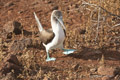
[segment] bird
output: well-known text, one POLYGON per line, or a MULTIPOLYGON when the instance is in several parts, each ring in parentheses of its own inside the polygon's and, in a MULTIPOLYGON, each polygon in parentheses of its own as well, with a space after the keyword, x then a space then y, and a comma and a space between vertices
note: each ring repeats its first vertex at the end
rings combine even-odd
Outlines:
POLYGON ((72 49, 64 49, 63 45, 66 35, 66 27, 64 26, 62 12, 59 10, 53 10, 51 14, 51 24, 52 28, 48 29, 44 29, 41 24, 38 17, 37 16, 35 12, 34 11, 34 16, 37 23, 40 34, 40 39, 42 43, 46 50, 47 56, 46 62, 47 60, 47 62, 50 61, 54 61, 57 59, 53 57, 50 57, 49 54, 49 50, 50 50, 58 48, 64 51, 63 54, 70 54, 74 52, 76 50, 72 49))

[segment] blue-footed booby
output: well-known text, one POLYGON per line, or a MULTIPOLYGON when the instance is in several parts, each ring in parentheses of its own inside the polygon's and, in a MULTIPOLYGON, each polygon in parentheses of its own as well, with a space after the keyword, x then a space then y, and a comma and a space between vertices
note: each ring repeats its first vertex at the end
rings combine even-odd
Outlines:
POLYGON ((38 26, 38 28, 40 32, 40 39, 45 47, 47 55, 47 57, 46 61, 52 61, 56 60, 56 58, 50 57, 49 54, 49 50, 52 49, 60 48, 61 49, 65 52, 62 53, 67 54, 69 54, 74 52, 76 50, 72 49, 64 49, 63 47, 63 43, 65 39, 66 33, 66 29, 63 22, 62 15, 61 11, 57 10, 54 10, 51 15, 51 24, 52 28, 45 30, 42 26, 35 12, 34 13, 35 18, 38 26))

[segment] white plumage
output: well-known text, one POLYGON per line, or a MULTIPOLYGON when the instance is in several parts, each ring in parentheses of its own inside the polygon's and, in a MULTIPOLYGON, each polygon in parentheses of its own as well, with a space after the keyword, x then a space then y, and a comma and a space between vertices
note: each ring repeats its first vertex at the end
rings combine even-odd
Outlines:
POLYGON ((40 33, 41 41, 42 41, 44 46, 45 46, 47 54, 47 58, 46 61, 48 61, 57 60, 54 58, 50 58, 49 55, 49 51, 50 49, 54 49, 59 48, 65 51, 68 51, 64 53, 67 54, 74 52, 75 51, 69 52, 67 52, 69 51, 63 48, 63 43, 65 39, 66 33, 65 31, 66 29, 63 23, 62 16, 62 15, 61 11, 57 10, 54 10, 51 15, 51 23, 52 29, 48 29, 48 30, 43 29, 43 28, 38 18, 34 12, 34 14, 36 21, 37 22, 40 33))

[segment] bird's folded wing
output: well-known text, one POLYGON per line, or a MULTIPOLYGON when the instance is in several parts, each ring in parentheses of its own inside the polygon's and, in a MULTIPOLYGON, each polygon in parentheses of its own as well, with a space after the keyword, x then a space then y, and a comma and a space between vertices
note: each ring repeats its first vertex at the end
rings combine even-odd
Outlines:
POLYGON ((45 44, 47 44, 52 41, 55 36, 55 35, 52 30, 53 29, 47 29, 49 30, 44 30, 40 32, 40 40, 45 44))

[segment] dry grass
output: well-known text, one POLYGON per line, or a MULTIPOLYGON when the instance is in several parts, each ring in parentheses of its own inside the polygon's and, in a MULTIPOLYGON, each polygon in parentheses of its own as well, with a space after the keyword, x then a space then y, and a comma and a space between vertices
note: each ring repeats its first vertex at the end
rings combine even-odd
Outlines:
MULTIPOLYGON (((66 12, 69 12, 70 17, 66 16, 65 15, 64 21, 65 21, 71 20, 69 24, 66 22, 65 23, 68 30, 67 35, 65 42, 65 48, 71 48, 80 49, 82 46, 97 49, 115 50, 120 51, 120 29, 120 25, 116 26, 115 25, 120 23, 120 0, 97 0, 92 0, 84 2, 84 1, 73 0, 76 1, 77 6, 78 7, 75 7, 76 5, 70 6, 70 10, 66 10, 64 14, 67 15, 68 13, 66 12), (80 31, 81 29, 86 31, 85 33, 81 34, 80 31), (77 21, 75 17, 79 17, 79 19, 77 21), (76 22, 79 22, 79 24, 76 24, 76 22), (73 6, 73 10, 72 8, 73 6), (71 26, 73 27, 70 27, 71 26)), ((85 75, 83 75, 79 72, 73 71, 70 69, 62 70, 62 71, 57 73, 54 71, 47 71, 43 69, 42 65, 38 64, 40 62, 44 62, 46 57, 44 54, 41 54, 41 55, 38 60, 38 58, 36 54, 37 53, 36 51, 31 49, 30 50, 26 50, 26 48, 23 54, 22 52, 22 57, 21 55, 19 59, 22 66, 23 67, 22 74, 21 72, 18 76, 18 78, 25 80, 66 80, 76 80, 81 78, 85 76, 85 75), (82 75, 77 75, 80 74, 82 75)), ((0 61, 2 60, 3 54, 2 50, 1 50, 3 47, 2 48, 3 42, 2 44, 1 39, 0 37, 0 61)), ((32 31, 32 35, 33 45, 35 45, 35 37, 34 30, 35 30, 32 25, 31 27, 32 31)), ((22 38, 24 37, 23 30, 22 32, 22 38)), ((85 73, 87 74, 87 70, 89 69, 84 69, 86 70, 85 73)), ((102 57, 101 61, 104 62, 103 58, 102 57)), ((89 75, 89 74, 87 75, 88 77, 89 75)))
POLYGON ((74 14, 75 14, 79 14, 84 16, 84 19, 83 23, 78 26, 78 30, 79 28, 81 29, 80 27, 84 28, 86 31, 86 33, 84 34, 74 33, 78 31, 75 29, 70 30, 67 34, 66 45, 68 47, 73 47, 73 45, 78 48, 80 48, 80 46, 84 46, 93 48, 97 49, 95 48, 102 48, 113 47, 113 51, 114 50, 118 49, 118 45, 120 45, 119 40, 120 42, 120 39, 118 37, 120 29, 119 28, 120 25, 117 26, 113 28, 114 25, 119 24, 120 16, 119 17, 120 13, 120 5, 119 7, 120 2, 119 0, 103 1, 98 1, 92 0, 88 2, 83 1, 81 5, 80 6, 80 7, 77 11, 81 11, 78 13, 78 12, 76 13, 76 8, 74 11, 73 9, 74 14))

